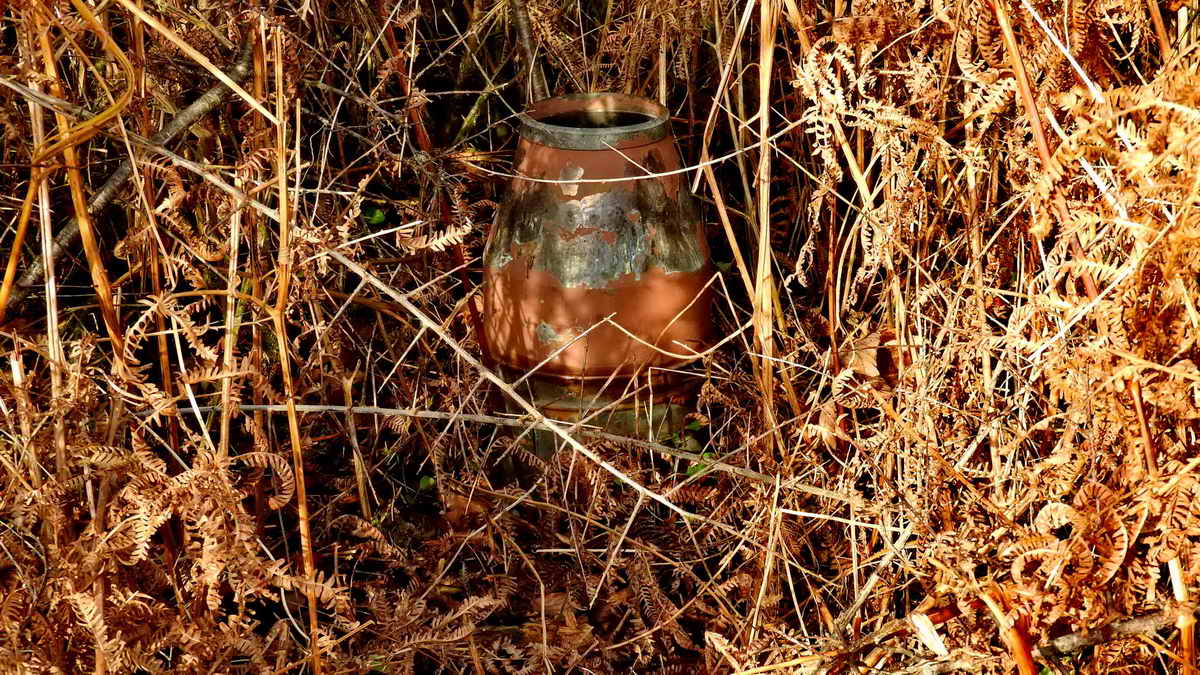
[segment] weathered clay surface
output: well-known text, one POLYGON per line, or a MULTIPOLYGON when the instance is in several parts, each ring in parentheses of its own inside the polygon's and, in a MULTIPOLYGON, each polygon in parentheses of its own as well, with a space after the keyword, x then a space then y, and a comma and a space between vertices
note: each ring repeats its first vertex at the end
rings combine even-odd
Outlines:
POLYGON ((561 133, 524 127, 513 164, 517 174, 536 180, 514 179, 496 217, 485 252, 484 335, 489 356, 500 364, 522 371, 538 366, 538 375, 601 382, 650 372, 646 368, 676 366, 685 355, 701 350, 707 341, 710 319, 708 251, 695 201, 678 175, 657 175, 677 170, 682 164, 668 130, 666 112, 651 102, 617 95, 556 98, 544 103, 543 112, 567 113, 573 105, 624 106, 654 112, 658 125, 561 133))
POLYGON ((564 201, 557 186, 549 183, 527 183, 528 187, 507 198, 497 216, 495 234, 485 255, 485 264, 496 269, 512 263, 515 257, 531 261, 533 268, 554 275, 564 287, 601 288, 630 273, 638 280, 648 268, 655 267, 669 273, 698 271, 705 263, 705 254, 695 232, 697 217, 692 196, 685 194, 667 195, 658 181, 628 181, 623 187, 564 201))

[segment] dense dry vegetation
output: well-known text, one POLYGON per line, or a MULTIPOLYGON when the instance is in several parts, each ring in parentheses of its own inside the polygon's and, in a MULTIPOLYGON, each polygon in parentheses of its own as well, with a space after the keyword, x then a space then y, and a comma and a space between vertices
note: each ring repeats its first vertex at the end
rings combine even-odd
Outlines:
POLYGON ((616 89, 665 101, 703 206, 718 267, 717 332, 729 340, 698 364, 705 380, 685 435, 663 442, 570 432, 609 472, 571 443, 547 460, 527 450, 534 419, 504 414, 503 396, 467 358, 479 351, 473 311, 486 226, 503 191, 524 93, 518 22, 507 0, 276 3, 54 0, 0 4, 0 208, 5 253, 0 414, 0 671, 671 672, 1191 672, 1200 526, 1200 91, 1194 6, 1178 0, 760 0, 525 0, 530 40, 551 93, 616 89))

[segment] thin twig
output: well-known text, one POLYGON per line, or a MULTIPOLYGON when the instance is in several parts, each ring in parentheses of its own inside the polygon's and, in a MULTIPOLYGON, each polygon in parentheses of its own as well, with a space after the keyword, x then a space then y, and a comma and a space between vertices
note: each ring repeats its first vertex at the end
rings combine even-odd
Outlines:
MULTIPOLYGON (((52 400, 57 405, 61 399, 63 387, 63 368, 66 360, 58 325, 59 318, 57 288, 52 259, 44 256, 46 270, 45 277, 46 337, 49 354, 52 400)), ((53 427, 55 454, 55 475, 60 481, 67 478, 67 449, 63 415, 55 416, 53 427)), ((51 238, 49 186, 44 180, 38 188, 38 216, 43 252, 48 251, 51 238)), ((45 145, 46 139, 43 109, 36 103, 29 101, 34 149, 40 149, 45 145)), ((40 485, 40 472, 35 471, 31 477, 36 488, 40 485)), ((28 57, 32 57, 35 46, 27 45, 28 57)))
MULTIPOLYGON (((294 380, 290 360, 290 351, 285 319, 289 302, 292 259, 289 207, 287 127, 287 101, 283 68, 282 40, 280 33, 277 28, 273 33, 273 51, 276 112, 275 167, 278 186, 279 238, 277 264, 278 289, 272 316, 280 347, 279 357, 283 378, 296 489, 300 535, 305 578, 308 582, 305 588, 308 605, 311 665, 315 674, 320 675, 322 667, 318 612, 315 585, 315 566, 303 458, 303 446, 299 428, 294 380)), ((298 123, 294 132, 299 143, 300 128, 298 123)))
POLYGON ((155 18, 128 0, 117 0, 128 10, 159 33, 220 81, 225 86, 236 93, 252 107, 274 125, 278 123, 276 117, 269 111, 258 100, 243 89, 238 82, 218 68, 206 57, 155 18))
POLYGON ((405 296, 381 281, 365 269, 334 250, 329 255, 360 277, 403 306, 427 328, 455 351, 459 357, 478 370, 483 377, 494 384, 528 414, 555 434, 574 450, 595 463, 640 494, 658 502, 686 520, 706 520, 696 514, 687 511, 647 488, 589 449, 565 431, 560 424, 550 420, 505 381, 486 367, 443 329, 441 325, 429 317, 405 296))
MULTIPOLYGON (((301 413, 349 413, 365 415, 398 416, 426 419, 453 420, 519 428, 532 427, 538 429, 551 430, 551 426, 526 418, 511 418, 485 415, 402 408, 394 408, 371 406, 344 406, 316 404, 297 404, 294 409, 301 413)), ((707 470, 714 470, 754 480, 772 486, 777 478, 772 476, 651 441, 617 435, 593 429, 583 428, 576 431, 581 435, 644 448, 701 465, 707 470)), ((826 489, 788 479, 781 483, 782 488, 844 503, 860 508, 867 504, 859 495, 826 489)), ((243 404, 238 407, 244 411, 287 412, 287 406, 272 404, 243 404)), ((201 412, 215 410, 213 406, 199 406, 201 412)))
POLYGON ((854 602, 838 617, 835 624, 839 633, 844 631, 846 627, 869 597, 880 577, 880 573, 890 564, 892 559, 903 549, 913 531, 913 525, 911 522, 901 533, 896 542, 892 545, 862 588, 854 602))
MULTIPOLYGON (((32 171, 12 242, 0 292, 0 321, 2 321, 10 300, 17 267, 29 221, 33 201, 42 182, 48 178, 50 170, 43 167, 43 162, 62 153, 68 167, 78 171, 79 167, 66 154, 96 135, 103 126, 117 117, 131 101, 134 83, 133 69, 128 59, 87 6, 76 0, 72 0, 76 10, 99 38, 104 49, 120 66, 125 76, 126 86, 115 98, 110 95, 111 104, 95 116, 71 127, 62 113, 57 114, 60 128, 57 139, 35 154, 30 162, 32 171)), ((111 297, 100 297, 106 325, 110 333, 116 328, 115 315, 112 311, 111 297)), ((106 278, 105 270, 95 269, 93 260, 89 258, 94 283, 106 278)), ((90 232, 89 222, 81 225, 90 257, 94 252, 86 237, 90 232)), ((35 20, 41 20, 43 7, 35 3, 33 7, 35 20)), ((86 203, 75 204, 77 218, 86 213, 86 203)), ((45 68, 48 74, 54 69, 54 58, 52 50, 45 68)), ((52 88, 52 93, 61 94, 56 75, 47 75, 56 83, 52 88)), ((43 26, 42 42, 48 44, 48 26, 43 26)), ((103 294, 107 289, 97 287, 97 291, 103 294)))
POLYGON ((1086 648, 1112 641, 1154 633, 1173 624, 1180 612, 1168 609, 1143 616, 1115 621, 1101 627, 1078 632, 1052 639, 1038 647, 1038 654, 1047 659, 1058 659, 1079 652, 1086 648))
POLYGON ((781 452, 784 447, 783 437, 779 433, 773 401, 775 387, 774 366, 770 360, 774 353, 774 323, 773 306, 774 284, 772 276, 773 251, 770 240, 770 201, 772 145, 768 141, 771 117, 770 94, 774 55, 776 26, 779 13, 776 4, 771 0, 764 0, 759 3, 760 23, 758 132, 760 141, 757 179, 757 266, 754 287, 754 299, 753 314, 755 326, 755 337, 763 356, 759 371, 761 380, 762 408, 767 424, 775 429, 774 438, 781 452))
MULTIPOLYGON (((230 90, 224 83, 212 87, 176 115, 148 140, 149 144, 160 146, 167 144, 205 115, 211 111, 223 100, 230 90)), ((117 194, 119 190, 132 175, 133 167, 132 160, 127 157, 92 195, 87 204, 87 213, 94 214, 106 207, 117 194)), ((45 271, 42 259, 36 259, 16 283, 9 305, 16 305, 36 286, 41 283, 45 271)), ((73 217, 57 234, 50 249, 52 260, 56 260, 73 245, 79 234, 79 221, 73 217)), ((237 59, 226 72, 229 78, 236 81, 243 81, 251 71, 252 39, 243 43, 237 59)), ((58 106, 59 99, 45 97, 36 101, 41 104, 58 106)), ((0 78, 0 82, 22 93, 20 89, 0 78)), ((131 134, 131 138, 137 145, 142 139, 131 134)), ((77 114, 87 111, 73 106, 77 114)))
POLYGON ((548 98, 548 88, 541 70, 536 63, 529 16, 523 0, 509 0, 519 44, 522 50, 525 63, 523 69, 527 76, 525 90, 527 97, 531 97, 535 102, 548 98))

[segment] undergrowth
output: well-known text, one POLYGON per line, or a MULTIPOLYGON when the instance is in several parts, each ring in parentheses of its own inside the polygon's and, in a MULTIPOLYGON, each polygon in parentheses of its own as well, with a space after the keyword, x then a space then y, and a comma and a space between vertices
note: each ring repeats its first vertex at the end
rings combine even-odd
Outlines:
POLYGON ((718 270, 717 333, 732 338, 697 365, 705 376, 684 436, 667 441, 574 434, 610 471, 567 444, 547 460, 527 448, 533 419, 504 414, 503 394, 466 358, 480 351, 474 314, 486 228, 503 194, 526 88, 512 5, 504 0, 268 3, 0 2, 0 180, 8 270, 0 298, 6 366, 0 382, 0 671, 673 672, 1194 672, 1194 600, 1200 568, 1200 352, 1200 93, 1193 6, 1177 0, 959 1, 525 0, 532 44, 551 93, 626 91, 666 102, 703 211, 718 270))

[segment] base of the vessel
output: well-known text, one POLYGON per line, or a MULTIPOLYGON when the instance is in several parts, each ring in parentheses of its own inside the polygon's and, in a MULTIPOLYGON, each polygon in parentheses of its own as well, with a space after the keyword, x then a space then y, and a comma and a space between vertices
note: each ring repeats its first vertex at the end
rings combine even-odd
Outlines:
MULTIPOLYGON (((577 380, 529 377, 513 387, 548 418, 574 426, 638 440, 661 441, 680 433, 686 425, 686 416, 695 392, 699 378, 673 374, 668 378, 638 377, 616 381, 577 380)), ((544 458, 551 456, 562 443, 562 439, 552 431, 539 429, 533 432, 535 452, 544 458)), ((522 375, 502 366, 500 372, 508 382, 515 382, 522 375)), ((511 400, 505 404, 511 413, 523 412, 511 400)))

